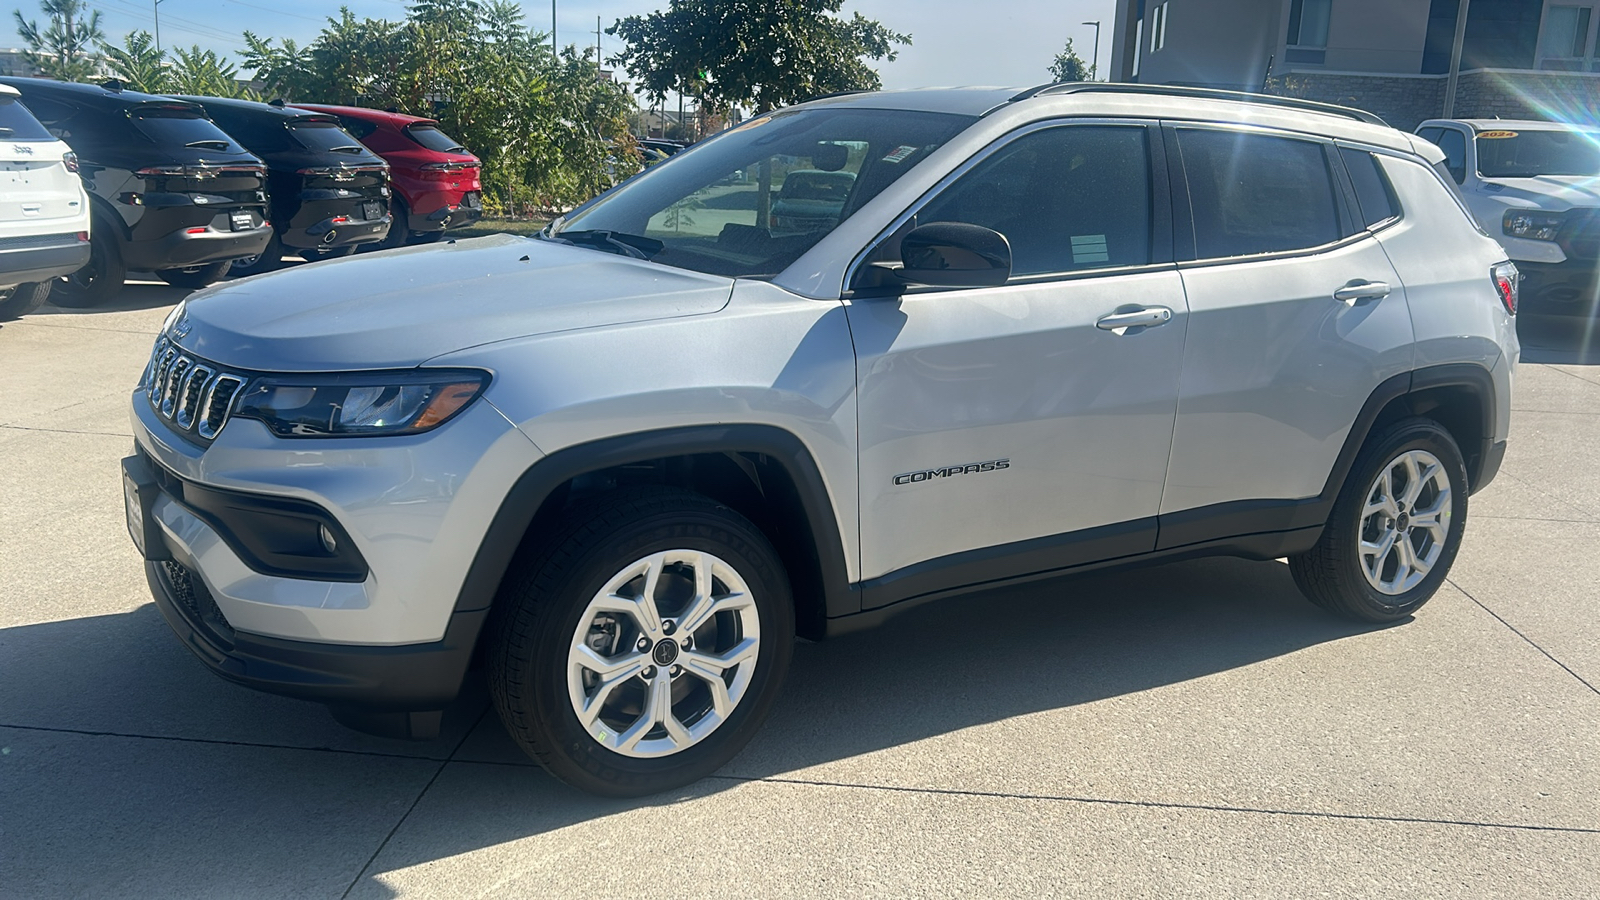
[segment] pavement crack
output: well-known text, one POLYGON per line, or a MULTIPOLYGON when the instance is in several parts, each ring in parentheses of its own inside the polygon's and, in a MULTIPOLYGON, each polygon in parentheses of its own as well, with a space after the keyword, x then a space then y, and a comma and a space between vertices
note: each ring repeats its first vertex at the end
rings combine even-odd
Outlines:
POLYGON ((1195 811, 1408 824, 1418 824, 1527 831, 1584 834, 1600 834, 1600 827, 1544 825, 1438 818, 1238 806, 1222 804, 1187 803, 1080 796, 1020 793, 997 791, 869 784, 793 778, 710 775, 709 779, 838 788, 845 789, 992 799, 1024 800, 1092 805, 1195 811))
POLYGON ((133 437, 131 433, 82 430, 38 427, 8 424, 0 424, 0 429, 35 432, 88 435, 100 436, 133 437))
POLYGON ((463 733, 461 738, 448 756, 444 759, 402 816, 397 821, 341 895, 341 900, 345 900, 372 867, 378 857, 419 804, 453 759, 460 751, 488 713, 486 707, 463 733))
POLYGON ((1493 617, 1512 632, 1561 668, 1594 693, 1600 696, 1600 689, 1580 675, 1570 667, 1477 598, 1454 580, 1447 578, 1446 582, 1458 590, 1476 605, 1493 617))
POLYGON ((111 731, 0 723, 0 728, 27 731, 68 734, 95 737, 112 737, 130 739, 229 746, 362 756, 420 761, 449 762, 451 757, 415 755, 325 747, 311 747, 258 742, 117 732, 111 731))

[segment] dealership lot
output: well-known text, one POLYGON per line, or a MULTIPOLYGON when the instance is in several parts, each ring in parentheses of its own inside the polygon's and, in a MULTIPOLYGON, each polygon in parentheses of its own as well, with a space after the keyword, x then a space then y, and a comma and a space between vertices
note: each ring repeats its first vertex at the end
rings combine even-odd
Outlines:
POLYGON ((754 744, 719 775, 674 795, 639 801, 595 800, 554 782, 510 745, 477 686, 450 711, 441 740, 408 745, 343 730, 320 707, 253 693, 213 678, 172 636, 154 609, 124 526, 116 461, 129 451, 126 401, 162 320, 184 291, 140 281, 102 310, 51 309, 0 327, 0 571, 9 590, 0 611, 0 885, 13 896, 640 896, 1012 896, 1022 892, 1108 896, 1594 896, 1600 838, 1600 565, 1600 331, 1573 320, 1525 317, 1510 450, 1497 482, 1473 500, 1466 542, 1448 584, 1414 622, 1368 630, 1327 616, 1299 597, 1283 565, 1219 559, 1014 589, 919 609, 887 629, 798 648, 786 695, 754 744))

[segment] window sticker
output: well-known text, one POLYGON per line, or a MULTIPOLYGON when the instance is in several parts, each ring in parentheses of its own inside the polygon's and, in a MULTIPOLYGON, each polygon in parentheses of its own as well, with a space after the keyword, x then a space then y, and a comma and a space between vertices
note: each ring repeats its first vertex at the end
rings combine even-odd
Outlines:
POLYGON ((919 148, 912 146, 901 145, 884 157, 881 162, 897 164, 904 161, 916 152, 919 148))
POLYGON ((1107 241, 1105 234, 1076 236, 1070 237, 1072 256, 1074 264, 1093 263, 1104 263, 1109 261, 1107 241))
POLYGON ((1514 131, 1502 130, 1489 131, 1479 132, 1477 137, 1481 139, 1506 139, 1518 137, 1518 133, 1514 131))

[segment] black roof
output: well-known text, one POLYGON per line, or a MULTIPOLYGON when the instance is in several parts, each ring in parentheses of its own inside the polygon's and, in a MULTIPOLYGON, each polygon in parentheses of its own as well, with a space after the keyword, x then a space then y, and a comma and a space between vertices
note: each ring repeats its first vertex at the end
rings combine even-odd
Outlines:
POLYGON ((187 95, 173 95, 183 100, 199 104, 211 111, 224 111, 235 114, 275 116, 285 119, 316 119, 336 122, 337 118, 331 114, 249 100, 187 95))
POLYGON ((0 78, 0 82, 14 87, 20 91, 25 101, 31 96, 74 104, 89 108, 109 110, 154 103, 191 105, 170 96, 153 95, 127 89, 112 89, 104 85, 118 83, 109 81, 104 84, 87 84, 55 81, 50 79, 6 76, 0 78))

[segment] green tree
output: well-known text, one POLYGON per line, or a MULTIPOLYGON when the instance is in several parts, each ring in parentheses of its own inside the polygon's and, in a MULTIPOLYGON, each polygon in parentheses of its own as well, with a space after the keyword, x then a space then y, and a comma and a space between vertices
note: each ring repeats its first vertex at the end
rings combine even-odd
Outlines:
POLYGON ((151 33, 140 30, 125 35, 123 46, 119 47, 104 42, 100 46, 111 72, 128 87, 136 91, 154 94, 168 93, 173 91, 164 52, 155 49, 151 33))
POLYGON ((863 60, 895 60, 895 45, 909 45, 912 39, 856 12, 849 20, 837 16, 844 0, 671 0, 668 10, 618 20, 607 32, 625 39, 627 47, 612 60, 622 65, 652 100, 661 101, 669 91, 699 97, 702 107, 719 112, 742 106, 760 112, 836 91, 877 89, 882 85, 878 73, 863 60))
POLYGON ((1054 82, 1077 82, 1094 80, 1094 70, 1075 52, 1072 39, 1069 38, 1063 51, 1057 54, 1049 68, 1049 72, 1054 82))
POLYGON ((48 27, 41 29, 36 21, 26 20, 19 8, 13 11, 17 32, 28 48, 27 59, 47 77, 65 81, 88 81, 96 75, 98 59, 92 51, 104 41, 99 12, 90 8, 85 0, 40 0, 40 7, 48 18, 48 27))
POLYGON ((169 73, 170 93, 218 97, 254 99, 254 94, 239 83, 237 67, 211 50, 203 50, 196 44, 189 49, 177 47, 173 50, 174 60, 169 73))

